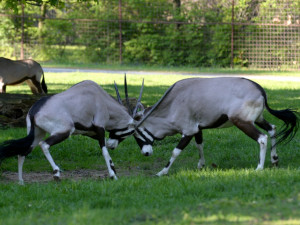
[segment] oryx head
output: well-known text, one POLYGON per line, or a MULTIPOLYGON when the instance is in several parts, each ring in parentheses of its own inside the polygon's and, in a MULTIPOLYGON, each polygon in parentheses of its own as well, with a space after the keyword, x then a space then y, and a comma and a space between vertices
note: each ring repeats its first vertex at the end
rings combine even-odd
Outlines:
POLYGON ((158 102, 154 105, 145 109, 141 110, 137 115, 138 115, 138 119, 136 119, 135 130, 134 136, 137 142, 141 149, 141 153, 146 156, 149 156, 153 154, 153 151, 152 146, 154 142, 154 140, 160 140, 163 138, 155 137, 155 135, 150 131, 153 131, 153 127, 159 128, 162 125, 158 123, 149 124, 146 120, 149 116, 151 116, 152 112, 157 109, 160 104, 166 97, 170 92, 173 89, 174 85, 172 85, 164 94, 158 102))
MULTIPOLYGON (((141 99, 144 85, 144 81, 143 79, 142 85, 137 103, 133 110, 132 108, 131 108, 129 103, 128 92, 126 76, 126 74, 125 73, 124 81, 125 95, 126 107, 131 118, 126 127, 118 129, 109 130, 109 138, 106 143, 106 147, 112 149, 116 148, 120 142, 121 142, 131 135, 135 132, 135 123, 136 125, 138 119, 140 119, 140 114, 138 111, 144 109, 142 104, 141 103, 141 99)), ((116 82, 114 82, 114 84, 118 101, 121 105, 123 105, 118 89, 116 82)))

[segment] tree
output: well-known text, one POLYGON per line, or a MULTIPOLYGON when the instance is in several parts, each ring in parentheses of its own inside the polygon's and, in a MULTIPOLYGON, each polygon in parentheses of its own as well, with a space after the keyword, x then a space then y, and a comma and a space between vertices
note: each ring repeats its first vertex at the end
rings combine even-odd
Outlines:
MULTIPOLYGON (((7 8, 12 9, 16 12, 18 12, 19 8, 17 7, 22 4, 26 5, 43 6, 41 5, 46 4, 59 8, 63 8, 65 5, 66 1, 58 0, 46 0, 48 1, 42 0, 4 0, 0 0, 0 3, 3 2, 6 9, 7 8)), ((98 2, 98 0, 77 0, 77 2, 98 2)))

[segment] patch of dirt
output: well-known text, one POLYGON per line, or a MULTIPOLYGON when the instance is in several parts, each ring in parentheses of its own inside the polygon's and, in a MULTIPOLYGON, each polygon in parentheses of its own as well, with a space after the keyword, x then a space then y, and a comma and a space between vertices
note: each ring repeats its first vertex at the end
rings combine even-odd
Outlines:
MULTIPOLYGON (((78 169, 80 170, 65 171, 61 172, 61 180, 84 180, 91 179, 96 180, 101 179, 105 179, 109 178, 107 170, 100 170, 82 169, 78 169)), ((40 183, 45 182, 49 182, 54 180, 52 175, 51 172, 23 172, 23 175, 24 183, 31 183, 38 182, 40 183)), ((18 182, 18 173, 16 172, 4 171, 0 176, 0 183, 5 183, 18 182)), ((136 172, 130 171, 117 171, 117 177, 130 176, 136 174, 136 172)))

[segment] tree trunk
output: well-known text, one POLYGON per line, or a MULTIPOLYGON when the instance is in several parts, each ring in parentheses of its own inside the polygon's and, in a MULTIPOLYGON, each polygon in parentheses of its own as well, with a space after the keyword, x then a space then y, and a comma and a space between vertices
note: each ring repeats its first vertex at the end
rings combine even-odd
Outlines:
MULTIPOLYGON (((175 12, 175 15, 176 21, 179 16, 180 18, 181 10, 181 0, 173 0, 173 4, 175 12)), ((180 24, 176 24, 176 28, 178 29, 180 28, 180 24)))

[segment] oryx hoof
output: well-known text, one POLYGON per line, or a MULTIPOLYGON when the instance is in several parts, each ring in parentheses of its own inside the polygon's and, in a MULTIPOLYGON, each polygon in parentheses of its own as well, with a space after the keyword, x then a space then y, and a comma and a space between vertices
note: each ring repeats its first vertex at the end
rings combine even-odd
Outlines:
POLYGON ((164 171, 161 171, 155 175, 158 177, 160 177, 168 175, 169 174, 164 171))
POLYGON ((58 170, 54 170, 53 173, 53 177, 55 181, 61 181, 60 176, 60 171, 58 170))
POLYGON ((111 175, 108 177, 112 180, 118 180, 117 176, 115 175, 111 175))
POLYGON ((24 185, 24 180, 19 180, 18 184, 20 185, 24 185))
POLYGON ((114 181, 115 180, 118 180, 117 176, 113 176, 114 181))
POLYGON ((59 182, 61 181, 61 178, 58 176, 53 176, 54 180, 54 181, 59 182))
POLYGON ((199 171, 200 169, 200 171, 203 170, 205 167, 205 165, 201 165, 203 166, 199 166, 197 167, 199 171))

